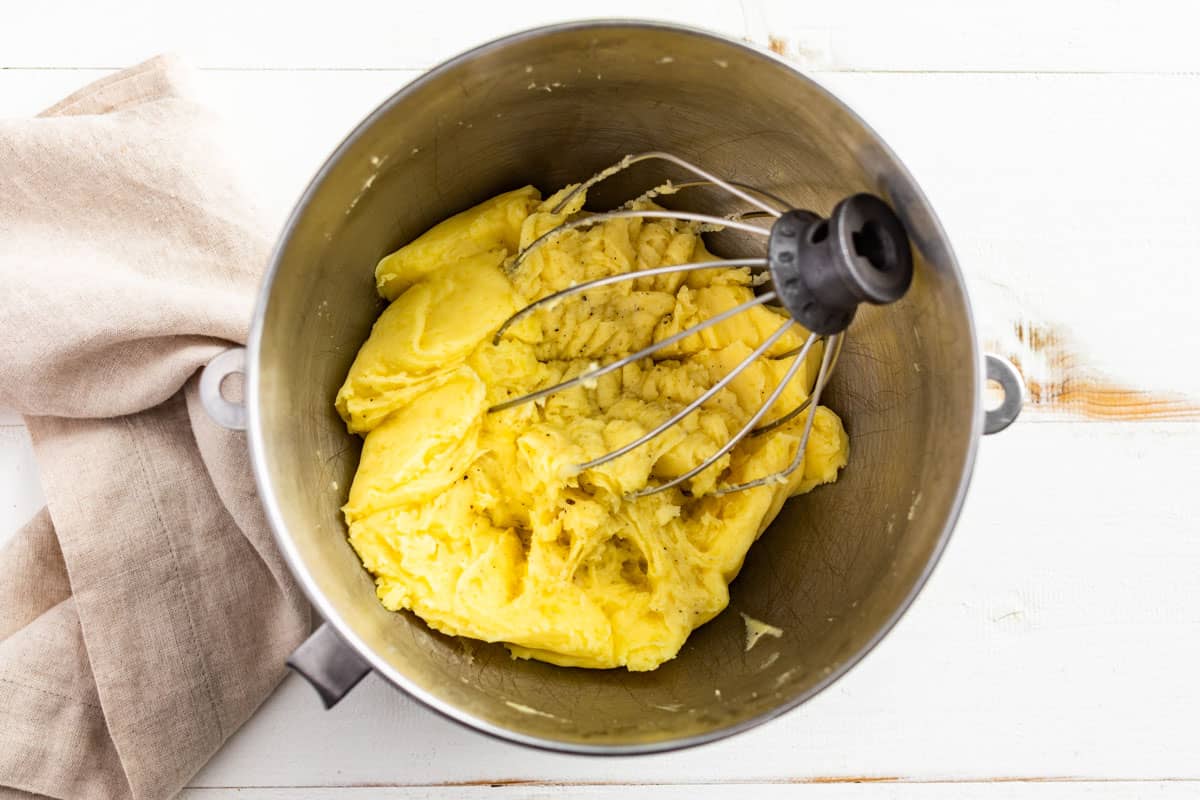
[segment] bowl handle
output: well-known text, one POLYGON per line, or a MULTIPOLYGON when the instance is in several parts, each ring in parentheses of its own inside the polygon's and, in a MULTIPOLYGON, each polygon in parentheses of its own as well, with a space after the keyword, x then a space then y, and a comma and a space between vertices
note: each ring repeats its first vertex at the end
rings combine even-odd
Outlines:
POLYGON ((988 435, 1004 431, 1019 415, 1023 406, 1025 386, 1022 377, 1013 364, 1006 359, 988 353, 985 357, 986 365, 986 378, 998 384, 1003 392, 1003 400, 996 408, 985 411, 984 435, 988 435))
POLYGON ((246 426, 246 409, 244 403, 231 401, 222 395, 221 386, 226 377, 236 374, 244 374, 245 366, 245 347, 233 347, 219 354, 208 363, 202 371, 199 386, 199 394, 201 403, 209 417, 217 424, 232 430, 244 430, 246 426))
POLYGON ((287 665, 306 679, 317 691, 326 709, 333 707, 371 670, 369 664, 360 657, 357 652, 342 640, 328 623, 324 623, 287 658, 287 665))

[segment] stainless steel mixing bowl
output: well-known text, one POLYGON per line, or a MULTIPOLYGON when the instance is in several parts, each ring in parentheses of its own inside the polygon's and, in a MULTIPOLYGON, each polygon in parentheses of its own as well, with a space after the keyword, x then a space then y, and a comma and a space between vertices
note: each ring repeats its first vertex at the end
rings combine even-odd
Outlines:
MULTIPOLYGON (((882 638, 912 601, 936 562, 959 513, 986 417, 981 402, 985 372, 961 275, 940 224, 913 179, 884 143, 847 107, 780 59, 741 43, 694 30, 645 23, 593 22, 548 27, 510 36, 458 56, 400 90, 353 131, 312 181, 285 227, 261 295, 249 345, 217 359, 204 375, 205 395, 213 416, 236 427, 240 409, 220 399, 221 377, 245 364, 248 439, 261 498, 287 561, 326 623, 291 660, 333 703, 369 668, 446 716, 510 740, 577 753, 649 752, 705 742, 752 726, 801 704, 841 676, 882 638), (644 149, 671 151, 723 176, 768 190, 823 215, 840 199, 857 191, 878 194, 895 206, 911 234, 917 263, 914 285, 904 300, 886 308, 864 307, 852 328, 827 403, 844 416, 852 439, 851 461, 838 482, 791 501, 751 551, 733 586, 729 609, 693 634, 677 658, 650 673, 570 669, 511 659, 503 647, 438 635, 411 614, 387 612, 376 599, 372 582, 346 541, 340 507, 355 472, 360 445, 334 412, 333 397, 381 307, 372 279, 375 262, 440 220, 489 196, 530 182, 550 191, 644 149), (741 612, 783 629, 748 652, 741 612)), ((594 207, 612 206, 662 178, 633 168, 598 191, 594 207)), ((1006 406, 987 417, 988 427, 1001 428, 1020 407, 1019 379, 999 362, 989 362, 1007 391, 1006 406)))

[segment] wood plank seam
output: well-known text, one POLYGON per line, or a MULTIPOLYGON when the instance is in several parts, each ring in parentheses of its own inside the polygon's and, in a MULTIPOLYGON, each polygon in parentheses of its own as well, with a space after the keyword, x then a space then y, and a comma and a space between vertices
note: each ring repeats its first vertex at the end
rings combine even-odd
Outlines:
POLYGON ((208 790, 327 790, 350 789, 431 789, 486 787, 562 788, 566 789, 628 787, 652 788, 677 787, 719 787, 733 785, 768 786, 848 784, 878 784, 924 786, 965 786, 985 784, 1124 784, 1135 785, 1168 783, 1200 785, 1200 777, 1163 777, 1141 778, 1061 776, 1003 776, 976 778, 934 778, 926 779, 883 776, 817 776, 792 779, 732 779, 727 781, 669 782, 605 782, 589 781, 573 782, 512 779, 493 779, 432 783, 363 782, 334 784, 222 785, 189 786, 185 788, 208 790))

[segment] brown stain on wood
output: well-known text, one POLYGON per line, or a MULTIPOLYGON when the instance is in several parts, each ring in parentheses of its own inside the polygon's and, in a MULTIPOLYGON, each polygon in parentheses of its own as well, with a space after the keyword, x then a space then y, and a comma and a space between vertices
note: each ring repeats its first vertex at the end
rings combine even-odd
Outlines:
POLYGON ((1147 391, 1123 384, 1086 366, 1065 332, 1055 325, 1028 321, 1017 321, 1012 328, 1027 354, 1038 355, 1044 361, 1046 377, 1034 377, 1022 365, 1022 353, 1007 353, 1008 357, 1024 376, 1028 395, 1026 408, 1104 421, 1200 420, 1200 402, 1181 393, 1147 391))
MULTIPOLYGON (((445 782, 431 785, 445 788, 488 787, 494 788, 520 786, 549 788, 556 787, 567 788, 587 786, 630 786, 634 785, 621 782, 564 782, 533 779, 495 778, 491 779, 445 782)), ((893 783, 908 782, 905 778, 897 776, 815 776, 790 779, 745 782, 756 785, 803 784, 848 784, 893 783)), ((352 784, 356 787, 370 787, 399 786, 404 784, 372 784, 352 784)), ((658 785, 676 785, 669 783, 640 783, 636 786, 646 787, 658 785)), ((720 785, 729 781, 718 781, 710 785, 720 785)))
MULTIPOLYGON (((642 788, 684 785, 714 787, 725 785, 765 786, 819 784, 860 784, 959 785, 1024 783, 1091 783, 1102 784, 1125 783, 1143 784, 1166 783, 1200 783, 1195 778, 1163 776, 1157 777, 1089 777, 1074 775, 1011 775, 968 777, 936 777, 920 778, 896 776, 843 776, 831 775, 759 780, 725 780, 707 781, 694 784, 681 784, 673 782, 649 782, 631 783, 620 781, 551 781, 536 779, 494 778, 490 779, 414 784, 387 782, 364 782, 326 786, 267 786, 258 788, 280 789, 331 788, 410 788, 523 787, 554 788, 613 787, 642 788)), ((239 788, 235 787, 202 787, 208 789, 239 788)))
POLYGON ((499 788, 509 786, 549 787, 566 787, 588 785, 581 783, 559 782, 534 779, 502 778, 494 778, 490 779, 443 782, 432 784, 354 784, 355 787, 368 787, 372 788, 383 787, 433 786, 441 788, 482 787, 499 788))

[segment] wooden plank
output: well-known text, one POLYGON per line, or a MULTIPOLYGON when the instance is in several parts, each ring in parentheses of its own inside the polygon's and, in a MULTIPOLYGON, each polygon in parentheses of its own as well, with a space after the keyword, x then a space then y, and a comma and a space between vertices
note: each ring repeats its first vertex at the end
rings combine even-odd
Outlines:
POLYGON ((1194 496, 1200 425, 1149 423, 1020 425, 984 441, 970 496, 954 538, 926 590, 891 635, 844 679, 795 713, 723 742, 674 754, 633 758, 591 759, 544 753, 495 741, 438 717, 371 676, 332 711, 324 712, 312 689, 292 676, 195 779, 194 786, 500 783, 513 781, 608 782, 804 781, 886 779, 930 781, 1047 778, 1150 780, 1165 778, 1200 780, 1195 721, 1200 715, 1200 695, 1195 690, 1195 643, 1200 635, 1194 576, 1200 571, 1200 540, 1194 496))
POLYGON ((954 244, 969 285, 982 339, 990 349, 1018 360, 1034 394, 1029 418, 1139 419, 1156 418, 1200 419, 1200 372, 1182 367, 1179 354, 1200 350, 1200 336, 1189 309, 1200 293, 1200 271, 1187 268, 1200 248, 1200 196, 1188 189, 1200 178, 1200 161, 1179 158, 1200 136, 1200 118, 1187 103, 1200 87, 1195 76, 881 75, 824 73, 816 76, 861 113, 903 158, 933 203, 954 244))
POLYGON ((226 68, 325 68, 348 69, 424 68, 496 36, 538 25, 591 16, 653 18, 700 26, 775 48, 819 70, 1115 72, 1195 72, 1200 70, 1200 54, 1194 46, 1196 5, 1174 0, 1074 0, 1051 3, 1029 0, 987 5, 938 0, 916 3, 864 0, 824 3, 764 0, 610 0, 603 7, 538 0, 507 6, 492 13, 465 13, 457 3, 425 4, 417 13, 385 0, 346 0, 332 14, 326 6, 273 0, 246 3, 228 0, 184 4, 131 0, 116 5, 49 0, 9 5, 0 35, 0 67, 113 67, 135 62, 163 49, 179 50, 202 66, 226 68))
MULTIPOLYGON (((754 798, 758 800, 782 800, 793 798, 808 800, 960 800, 971 797, 980 800, 1122 800, 1126 798, 1155 798, 1159 800, 1181 800, 1195 798, 1200 789, 1194 782, 1035 782, 967 783, 881 783, 789 784, 742 783, 654 785, 637 787, 636 796, 664 800, 727 800, 731 798, 754 798)), ((307 787, 191 789, 183 790, 179 800, 224 800, 232 797, 241 800, 455 800, 518 800, 626 800, 632 795, 629 785, 536 785, 516 784, 437 787, 358 787, 312 788, 307 787)))
MULTIPOLYGON (((814 76, 859 110, 903 157, 940 213, 966 272, 982 338, 990 348, 1018 360, 1031 386, 1033 403, 1024 419, 1200 419, 1200 371, 1181 368, 1177 354, 1200 351, 1200 333, 1187 310, 1200 291, 1200 270, 1182 269, 1200 249, 1200 196, 1189 188, 1200 183, 1200 161, 1183 157, 1200 138, 1200 117, 1187 112, 1200 90, 1200 76, 990 75, 917 75, 826 72, 814 76)), ((198 92, 229 120, 232 156, 239 157, 260 200, 279 221, 323 159, 362 116, 419 72, 319 72, 204 71, 197 76, 198 92)), ((0 70, 0 114, 31 113, 102 72, 47 70, 0 70)))
POLYGON ((0 30, 0 66, 111 67, 133 63, 163 50, 181 51, 200 66, 228 68, 374 69, 425 68, 472 47, 511 32, 581 17, 652 18, 706 27, 741 37, 744 32, 744 18, 739 0, 608 0, 602 7, 565 4, 554 0, 529 0, 490 11, 454 3, 428 3, 416 9, 385 0, 344 0, 333 12, 328 6, 273 0, 246 3, 235 0, 211 0, 205 3, 165 4, 149 0, 131 0, 112 6, 52 0, 45 3, 23 3, 6 11, 5 25, 0 30))
POLYGON ((834 3, 798 3, 793 0, 747 0, 747 33, 751 39, 812 69, 841 71, 1114 72, 1195 72, 1200 66, 1200 57, 1193 44, 1197 6, 1172 0, 1120 0, 1098 3, 1083 1, 1044 3, 1039 0, 1016 0, 995 4, 962 3, 951 0, 899 3, 884 0, 852 0, 834 3))

